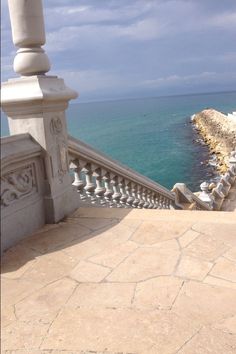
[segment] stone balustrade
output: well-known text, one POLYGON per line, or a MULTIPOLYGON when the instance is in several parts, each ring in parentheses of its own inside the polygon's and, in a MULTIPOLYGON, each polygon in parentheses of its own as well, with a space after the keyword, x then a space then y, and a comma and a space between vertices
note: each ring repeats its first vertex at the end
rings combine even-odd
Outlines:
POLYGON ((214 210, 221 210, 224 201, 227 197, 230 191, 236 180, 236 151, 233 151, 229 160, 229 166, 230 164, 228 171, 221 177, 219 182, 216 187, 212 190, 211 196, 213 200, 213 206, 214 210))
POLYGON ((162 186, 133 170, 108 157, 84 143, 69 136, 69 151, 70 167, 74 174, 74 178, 73 185, 77 190, 82 201, 88 201, 92 204, 98 204, 102 206, 147 209, 183 209, 176 201, 175 194, 162 186))
POLYGON ((176 195, 176 200, 179 205, 182 205, 183 209, 194 210, 212 210, 212 208, 210 204, 205 201, 201 199, 195 194, 190 191, 184 183, 176 183, 172 189, 173 191, 176 195))

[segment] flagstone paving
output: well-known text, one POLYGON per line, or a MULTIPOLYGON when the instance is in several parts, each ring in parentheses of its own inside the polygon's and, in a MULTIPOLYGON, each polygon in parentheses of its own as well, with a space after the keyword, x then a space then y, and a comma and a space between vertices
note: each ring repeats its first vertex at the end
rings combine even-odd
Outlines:
POLYGON ((2 353, 7 354, 64 354, 188 354, 236 354, 236 218, 233 212, 212 212, 81 208, 63 222, 56 225, 47 225, 38 232, 6 251, 2 259, 2 353))

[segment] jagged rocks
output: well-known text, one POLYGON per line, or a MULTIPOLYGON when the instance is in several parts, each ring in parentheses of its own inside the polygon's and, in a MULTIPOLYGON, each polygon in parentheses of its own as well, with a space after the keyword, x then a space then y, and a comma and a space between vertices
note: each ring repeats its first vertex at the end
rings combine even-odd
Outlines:
POLYGON ((220 112, 213 109, 206 109, 198 113, 193 116, 192 121, 199 133, 203 138, 206 144, 209 146, 211 154, 215 154, 217 159, 217 170, 221 173, 225 173, 228 168, 228 163, 229 153, 236 148, 236 123, 231 120, 224 114, 220 112))

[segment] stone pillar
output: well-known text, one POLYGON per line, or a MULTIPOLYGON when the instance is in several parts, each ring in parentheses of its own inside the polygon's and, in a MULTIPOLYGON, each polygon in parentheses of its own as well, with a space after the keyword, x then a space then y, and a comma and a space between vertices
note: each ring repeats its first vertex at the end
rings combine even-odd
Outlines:
POLYGON ((43 15, 42 4, 41 0, 8 0, 10 15, 13 39, 14 44, 20 48, 17 52, 14 62, 14 70, 22 77, 9 80, 2 85, 2 108, 8 117, 10 135, 25 133, 29 133, 42 147, 45 169, 45 205, 46 221, 50 223, 59 221, 75 209, 75 205, 69 172, 68 157, 68 138, 65 113, 69 101, 77 97, 77 93, 67 87, 62 79, 55 76, 46 76, 45 73, 50 69, 50 65, 47 55, 41 47, 45 42, 43 15))
POLYGON ((204 202, 211 208, 212 208, 213 204, 213 200, 209 192, 209 185, 205 180, 200 186, 201 192, 198 197, 200 199, 204 202))

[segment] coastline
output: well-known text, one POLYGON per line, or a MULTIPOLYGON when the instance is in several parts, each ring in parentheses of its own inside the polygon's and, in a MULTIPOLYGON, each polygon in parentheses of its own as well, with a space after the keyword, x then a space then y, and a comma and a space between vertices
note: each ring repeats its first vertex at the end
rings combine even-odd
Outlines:
MULTIPOLYGON (((236 146, 236 118, 230 118, 224 114, 220 112, 213 109, 206 109, 202 111, 197 113, 191 117, 191 121, 198 133, 201 137, 203 141, 209 148, 211 158, 209 162, 216 170, 219 174, 223 174, 227 171, 229 166, 228 162, 230 152, 234 150, 236 146)), ((199 141, 201 144, 201 139, 199 141)))

